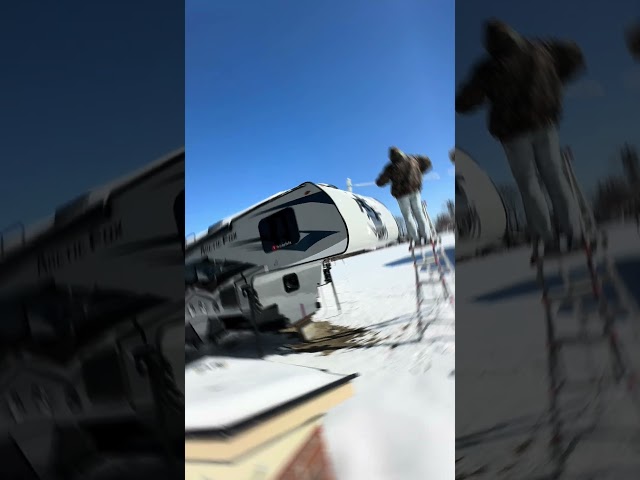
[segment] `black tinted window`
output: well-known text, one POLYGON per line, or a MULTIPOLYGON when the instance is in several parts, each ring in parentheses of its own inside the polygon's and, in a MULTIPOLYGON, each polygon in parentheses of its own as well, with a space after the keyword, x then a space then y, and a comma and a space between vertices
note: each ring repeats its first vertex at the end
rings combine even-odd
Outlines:
POLYGON ((173 206, 174 217, 179 236, 179 238, 183 241, 182 244, 183 252, 185 247, 184 241, 185 235, 185 192, 181 191, 174 201, 174 208, 173 206))
POLYGON ((266 253, 272 252, 284 247, 295 244, 300 240, 300 234, 294 210, 291 208, 285 208, 270 216, 263 219, 259 222, 259 232, 263 248, 266 253))

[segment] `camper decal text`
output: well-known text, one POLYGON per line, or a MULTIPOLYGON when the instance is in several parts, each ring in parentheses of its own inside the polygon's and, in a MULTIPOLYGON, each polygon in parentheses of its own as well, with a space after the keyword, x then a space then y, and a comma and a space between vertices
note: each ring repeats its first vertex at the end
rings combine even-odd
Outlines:
POLYGON ((237 239, 237 232, 232 232, 222 236, 212 241, 201 246, 201 254, 205 255, 220 248, 225 245, 234 241, 237 239))
POLYGON ((122 222, 120 220, 97 227, 87 232, 83 235, 76 238, 67 244, 53 250, 46 251, 38 255, 37 262, 38 277, 50 275, 55 271, 70 265, 75 262, 80 260, 87 255, 95 252, 102 248, 108 247, 119 241, 123 235, 122 222))
POLYGON ((284 248, 293 244, 291 241, 287 241, 281 244, 275 245, 272 246, 272 251, 275 251, 284 248))

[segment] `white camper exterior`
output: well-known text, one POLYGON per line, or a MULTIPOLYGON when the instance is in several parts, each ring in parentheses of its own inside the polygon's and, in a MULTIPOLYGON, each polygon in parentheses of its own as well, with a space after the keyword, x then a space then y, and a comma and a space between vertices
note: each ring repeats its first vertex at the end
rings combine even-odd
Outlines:
POLYGON ((176 300, 177 282, 182 278, 183 266, 184 211, 184 150, 181 149, 117 181, 95 189, 56 210, 55 214, 31 228, 14 230, 2 236, 2 251, 0 255, 0 291, 3 295, 49 282, 74 287, 86 287, 89 278, 92 288, 126 291, 136 294, 176 300))
POLYGON ((234 261, 256 266, 263 266, 270 270, 289 267, 355 252, 383 247, 397 241, 399 233, 396 220, 385 206, 373 199, 348 192, 326 185, 307 182, 295 188, 272 197, 238 214, 215 224, 204 234, 187 243, 185 260, 187 264, 206 258, 230 262, 234 261))
POLYGON ((507 231, 507 217, 506 210, 499 192, 489 177, 466 152, 456 148, 454 153, 456 169, 455 181, 456 195, 456 258, 476 255, 480 252, 501 246, 504 242, 507 231))
MULTIPOLYGON (((157 345, 172 365, 178 388, 184 389, 184 346, 182 339, 184 248, 184 149, 181 149, 122 179, 92 191, 57 210, 53 216, 35 226, 3 237, 0 259, 0 312, 4 331, 12 333, 14 342, 8 347, 15 350, 28 349, 36 345, 42 362, 35 373, 31 367, 35 360, 16 361, 10 366, 18 397, 31 398, 31 385, 42 384, 57 405, 51 415, 55 420, 66 421, 77 415, 97 418, 107 405, 127 419, 153 410, 153 397, 145 376, 135 364, 133 352, 142 345, 141 330, 145 333, 150 343, 157 345), (70 388, 74 393, 80 414, 69 411, 64 400, 70 388), (46 355, 40 347, 45 344, 51 348, 46 355), (133 319, 137 320, 139 328, 133 326, 133 319), (107 378, 100 378, 108 370, 107 378)), ((31 420, 43 414, 35 409, 24 413, 31 420)))
POLYGON ((326 184, 318 184, 331 198, 345 220, 347 225, 349 242, 344 254, 348 254, 385 247, 398 241, 400 233, 395 217, 391 213, 382 203, 372 198, 339 189, 326 184))
POLYGON ((317 288, 322 281, 323 260, 341 255, 379 248, 398 241, 399 232, 395 219, 385 206, 373 199, 341 190, 329 185, 306 182, 295 188, 278 194, 210 227, 206 233, 186 243, 187 301, 185 308, 185 325, 191 324, 199 335, 207 331, 211 334, 211 323, 222 319, 228 327, 238 320, 247 321, 250 316, 249 302, 242 288, 248 284, 254 288, 264 309, 257 322, 263 324, 280 319, 293 323, 310 316, 319 308, 317 288), (205 312, 207 304, 213 311, 205 312), (208 315, 212 322, 204 321, 208 315))

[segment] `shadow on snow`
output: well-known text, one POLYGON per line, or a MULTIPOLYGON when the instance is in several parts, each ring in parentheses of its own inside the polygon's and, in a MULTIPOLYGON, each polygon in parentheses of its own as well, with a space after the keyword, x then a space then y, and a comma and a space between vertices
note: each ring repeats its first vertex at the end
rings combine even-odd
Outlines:
MULTIPOLYGON (((388 263, 383 266, 388 267, 392 267, 390 268, 397 267, 402 265, 411 264, 413 261, 412 256, 408 254, 408 256, 388 263)), ((454 246, 445 248, 445 253, 453 266, 455 267, 455 247, 454 246)), ((427 252, 429 256, 433 256, 432 255, 430 248, 427 252)))

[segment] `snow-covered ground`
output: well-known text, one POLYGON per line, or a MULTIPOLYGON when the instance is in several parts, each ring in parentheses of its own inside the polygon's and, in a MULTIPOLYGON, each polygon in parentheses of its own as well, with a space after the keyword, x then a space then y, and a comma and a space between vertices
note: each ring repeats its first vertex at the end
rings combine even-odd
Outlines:
MULTIPOLYGON (((365 327, 380 340, 376 345, 338 350, 330 354, 304 353, 267 356, 268 360, 325 369, 337 373, 359 373, 360 377, 355 380, 356 395, 329 413, 326 419, 325 433, 331 458, 339 480, 398 480, 449 479, 454 478, 455 432, 455 315, 453 306, 445 302, 434 310, 433 302, 426 302, 422 310, 428 325, 421 335, 416 322, 416 295, 414 269, 406 244, 338 261, 331 270, 343 311, 338 311, 330 285, 322 287, 321 296, 323 307, 314 318, 347 327, 365 327)), ((442 239, 450 257, 453 258, 454 237, 450 234, 442 239)), ((455 291, 454 275, 449 275, 447 279, 451 289, 455 291)), ((424 290, 427 296, 431 293, 429 285, 424 290)))
MULTIPOLYGON (((341 307, 339 311, 330 285, 321 287, 320 296, 323 307, 314 317, 316 324, 345 329, 334 334, 340 347, 344 347, 346 337, 350 348, 326 349, 314 353, 281 349, 292 340, 281 334, 261 334, 265 354, 265 360, 320 369, 339 374, 360 374, 354 381, 355 395, 328 413, 325 422, 325 436, 329 453, 338 480, 401 480, 448 479, 454 478, 455 435, 455 306, 446 300, 439 302, 426 300, 421 311, 424 322, 421 329, 417 324, 415 274, 410 252, 404 244, 340 260, 333 265, 332 274, 341 307)), ((222 353, 214 348, 213 353, 221 356, 250 357, 256 355, 253 336, 247 331, 249 341, 227 347, 222 353)), ((449 259, 454 263, 454 235, 446 234, 442 239, 449 259)), ((442 293, 441 286, 424 286, 425 297, 442 293)), ((455 271, 445 277, 451 293, 455 295, 455 271)))
MULTIPOLYGON (((529 250, 524 248, 462 263, 458 267, 457 276, 461 284, 456 302, 457 317, 463 324, 457 336, 456 459, 456 478, 483 478, 549 478, 554 469, 549 441, 551 433, 544 318, 540 291, 536 284, 535 273, 528 265, 529 250)), ((573 446, 567 453, 565 466, 561 478, 640 478, 640 417, 624 387, 607 387, 599 396, 592 376, 609 375, 611 368, 606 345, 591 348, 569 347, 563 353, 567 376, 573 380, 586 380, 569 393, 562 395, 558 410, 564 422, 562 447, 573 446), (583 427, 591 428, 583 437, 576 436, 583 427)), ((633 300, 631 314, 620 317, 617 325, 624 347, 630 355, 633 367, 639 366, 640 344, 634 336, 638 324, 636 303, 640 297, 640 239, 634 227, 615 225, 608 228, 610 241, 609 251, 621 280, 623 293, 633 300)), ((578 332, 576 318, 567 312, 556 317, 560 335, 578 332)), ((599 332, 597 315, 591 315, 591 331, 599 332)), ((576 256, 570 266, 577 267, 584 263, 584 256, 576 256)))

